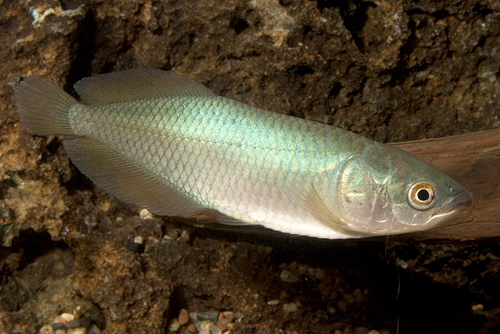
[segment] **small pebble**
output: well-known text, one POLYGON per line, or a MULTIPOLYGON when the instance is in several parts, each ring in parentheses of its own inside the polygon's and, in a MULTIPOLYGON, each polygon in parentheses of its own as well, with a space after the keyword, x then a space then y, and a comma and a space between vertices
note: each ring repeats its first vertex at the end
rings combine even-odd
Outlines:
POLYGON ((83 327, 80 327, 72 329, 72 334, 87 334, 87 329, 83 327))
POLYGON ((352 294, 353 298, 354 296, 354 301, 359 303, 360 302, 362 301, 363 294, 361 290, 362 289, 355 289, 352 294))
POLYGON ((88 227, 93 229, 94 228, 98 225, 97 218, 96 219, 95 215, 86 215, 83 219, 84 224, 88 227))
MULTIPOLYGON (((217 323, 217 327, 221 329, 222 331, 226 331, 228 327, 229 322, 228 321, 225 317, 220 317, 218 322, 217 323)), ((222 312, 221 315, 223 315, 222 312)))
POLYGON ((309 265, 301 264, 299 264, 297 269, 297 273, 301 275, 303 275, 307 272, 310 267, 309 265))
POLYGON ((197 318, 202 321, 205 320, 209 320, 213 323, 217 322, 217 321, 219 318, 219 312, 214 310, 209 310, 211 311, 201 312, 197 314, 197 318))
POLYGON ((138 253, 143 253, 145 248, 146 247, 142 244, 137 243, 133 242, 129 242, 127 245, 127 248, 131 251, 138 253))
POLYGON ((144 220, 148 220, 153 219, 153 215, 152 214, 149 210, 145 209, 142 209, 140 212, 140 219, 144 220))
POLYGON ((60 315, 62 316, 61 317, 67 321, 67 322, 71 322, 70 321, 75 319, 75 316, 72 314, 68 313, 64 313, 60 315))
POLYGON ((75 318, 79 318, 83 317, 82 309, 83 308, 79 305, 75 307, 72 313, 74 314, 75 318))
POLYGON ((326 274, 325 269, 320 268, 318 269, 317 270, 314 276, 314 277, 319 280, 323 280, 326 276, 326 274))
POLYGON ((76 328, 81 327, 81 323, 79 319, 75 319, 68 321, 67 326, 69 328, 76 328))
POLYGON ((80 321, 81 327, 86 327, 84 328, 90 329, 92 320, 91 319, 90 317, 83 317, 79 319, 80 321))
POLYGON ((348 301, 348 302, 352 304, 353 303, 355 302, 355 297, 353 295, 344 293, 342 294, 344 298, 344 299, 348 301))
POLYGON ((192 333, 196 333, 197 330, 195 325, 194 324, 190 324, 187 328, 188 331, 192 333))
POLYGON ((177 240, 175 239, 179 238, 179 232, 175 229, 172 228, 168 230, 166 235, 164 237, 168 239, 177 240))
POLYGON ((190 240, 190 235, 188 231, 183 230, 180 235, 179 238, 181 241, 185 241, 186 242, 190 240))
POLYGON ((337 309, 335 307, 331 306, 330 305, 327 309, 327 312, 331 314, 335 314, 337 313, 337 309))
POLYGON ((380 334, 380 332, 376 330, 371 330, 366 334, 380 334))
POLYGON ((92 324, 89 328, 87 332, 87 334, 101 334, 101 330, 97 326, 96 324, 92 324))
POLYGON ((287 270, 283 270, 280 274, 280 279, 285 282, 292 283, 297 282, 298 280, 298 279, 297 275, 296 275, 291 272, 287 270))
POLYGON ((472 309, 473 312, 479 312, 484 310, 484 306, 481 304, 475 304, 477 305, 473 305, 471 309, 472 309))
POLYGON ((67 324, 67 320, 60 316, 56 316, 58 317, 55 317, 54 321, 52 322, 57 323, 67 324))
POLYGON ((139 236, 135 236, 134 239, 134 243, 141 244, 143 244, 144 241, 142 236, 138 235, 139 236))
POLYGON ((201 324, 200 325, 200 331, 204 330, 206 331, 210 331, 211 328, 215 326, 215 323, 213 321, 209 320, 202 320, 201 324))
POLYGON ((50 325, 46 325, 44 326, 40 329, 39 334, 53 334, 54 332, 51 326, 50 325))
POLYGON ((210 333, 213 334, 222 334, 222 330, 217 326, 213 326, 210 330, 210 333))
POLYGON ((178 319, 173 319, 170 324, 169 328, 170 332, 177 332, 177 331, 180 327, 180 325, 178 319))
POLYGON ((344 313, 347 312, 347 311, 351 305, 351 303, 344 299, 339 301, 338 300, 337 307, 340 311, 344 313))
POLYGON ((267 302, 267 304, 272 306, 273 305, 277 305, 279 304, 279 300, 271 300, 267 302))
POLYGON ((185 309, 181 309, 179 313, 178 320, 179 324, 182 326, 182 325, 186 325, 189 321, 190 318, 189 315, 188 311, 185 309))
POLYGON ((397 265, 403 269, 407 269, 409 267, 408 263, 403 260, 399 259, 396 262, 397 265))
POLYGON ((224 311, 226 312, 223 312, 224 317, 229 321, 227 322, 234 322, 235 318, 236 318, 233 312, 229 311, 224 311))
POLYGON ((317 269, 315 268, 309 268, 308 267, 307 272, 309 275, 314 277, 317 271, 317 269))
POLYGON ((289 313, 297 311, 298 307, 297 308, 297 304, 292 302, 293 303, 283 304, 283 308, 284 312, 289 313))
POLYGON ((56 322, 51 325, 54 331, 55 330, 66 330, 67 328, 67 326, 66 325, 62 323, 58 323, 56 322))
POLYGON ((107 201, 103 201, 105 202, 100 203, 98 207, 99 207, 100 210, 104 212, 108 212, 111 206, 111 202, 107 201))
POLYGON ((356 327, 352 333, 355 334, 367 334, 369 330, 368 328, 364 327, 357 327, 357 329, 356 327))

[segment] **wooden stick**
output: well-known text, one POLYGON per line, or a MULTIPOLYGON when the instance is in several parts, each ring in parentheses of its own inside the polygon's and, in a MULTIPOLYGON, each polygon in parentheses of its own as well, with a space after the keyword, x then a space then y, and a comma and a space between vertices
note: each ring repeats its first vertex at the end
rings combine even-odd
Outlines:
POLYGON ((408 240, 443 239, 457 239, 466 240, 500 236, 500 129, 491 130, 456 136, 391 144, 415 155, 434 166, 465 186, 474 196, 471 206, 452 218, 449 224, 426 231, 396 237, 396 239, 408 240))

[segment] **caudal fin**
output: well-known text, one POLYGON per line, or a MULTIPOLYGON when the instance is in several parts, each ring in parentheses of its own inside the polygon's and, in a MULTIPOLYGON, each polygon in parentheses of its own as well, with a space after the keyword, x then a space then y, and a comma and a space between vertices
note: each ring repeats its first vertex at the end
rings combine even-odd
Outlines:
POLYGON ((20 122, 24 129, 29 132, 38 135, 47 135, 58 134, 69 135, 73 134, 68 117, 69 107, 79 102, 59 87, 43 78, 36 76, 30 76, 20 83, 15 89, 15 103, 17 107, 20 118, 20 122))

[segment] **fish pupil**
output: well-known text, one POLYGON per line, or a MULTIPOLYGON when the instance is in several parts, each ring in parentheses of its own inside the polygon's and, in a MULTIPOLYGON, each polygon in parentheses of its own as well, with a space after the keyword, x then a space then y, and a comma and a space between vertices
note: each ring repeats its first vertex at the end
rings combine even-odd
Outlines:
POLYGON ((429 200, 430 196, 429 191, 425 189, 422 189, 417 192, 417 198, 421 201, 425 201, 429 200))

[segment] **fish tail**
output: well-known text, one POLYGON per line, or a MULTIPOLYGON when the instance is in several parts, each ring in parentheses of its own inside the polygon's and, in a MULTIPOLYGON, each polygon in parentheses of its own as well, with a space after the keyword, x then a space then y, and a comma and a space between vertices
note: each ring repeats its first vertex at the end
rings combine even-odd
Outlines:
POLYGON ((22 81, 15 89, 15 103, 17 107, 20 118, 20 122, 24 129, 33 134, 40 135, 51 135, 55 134, 72 135, 74 132, 70 124, 68 116, 69 110, 71 106, 78 103, 78 101, 59 87, 45 79, 37 76, 30 76, 22 81))

